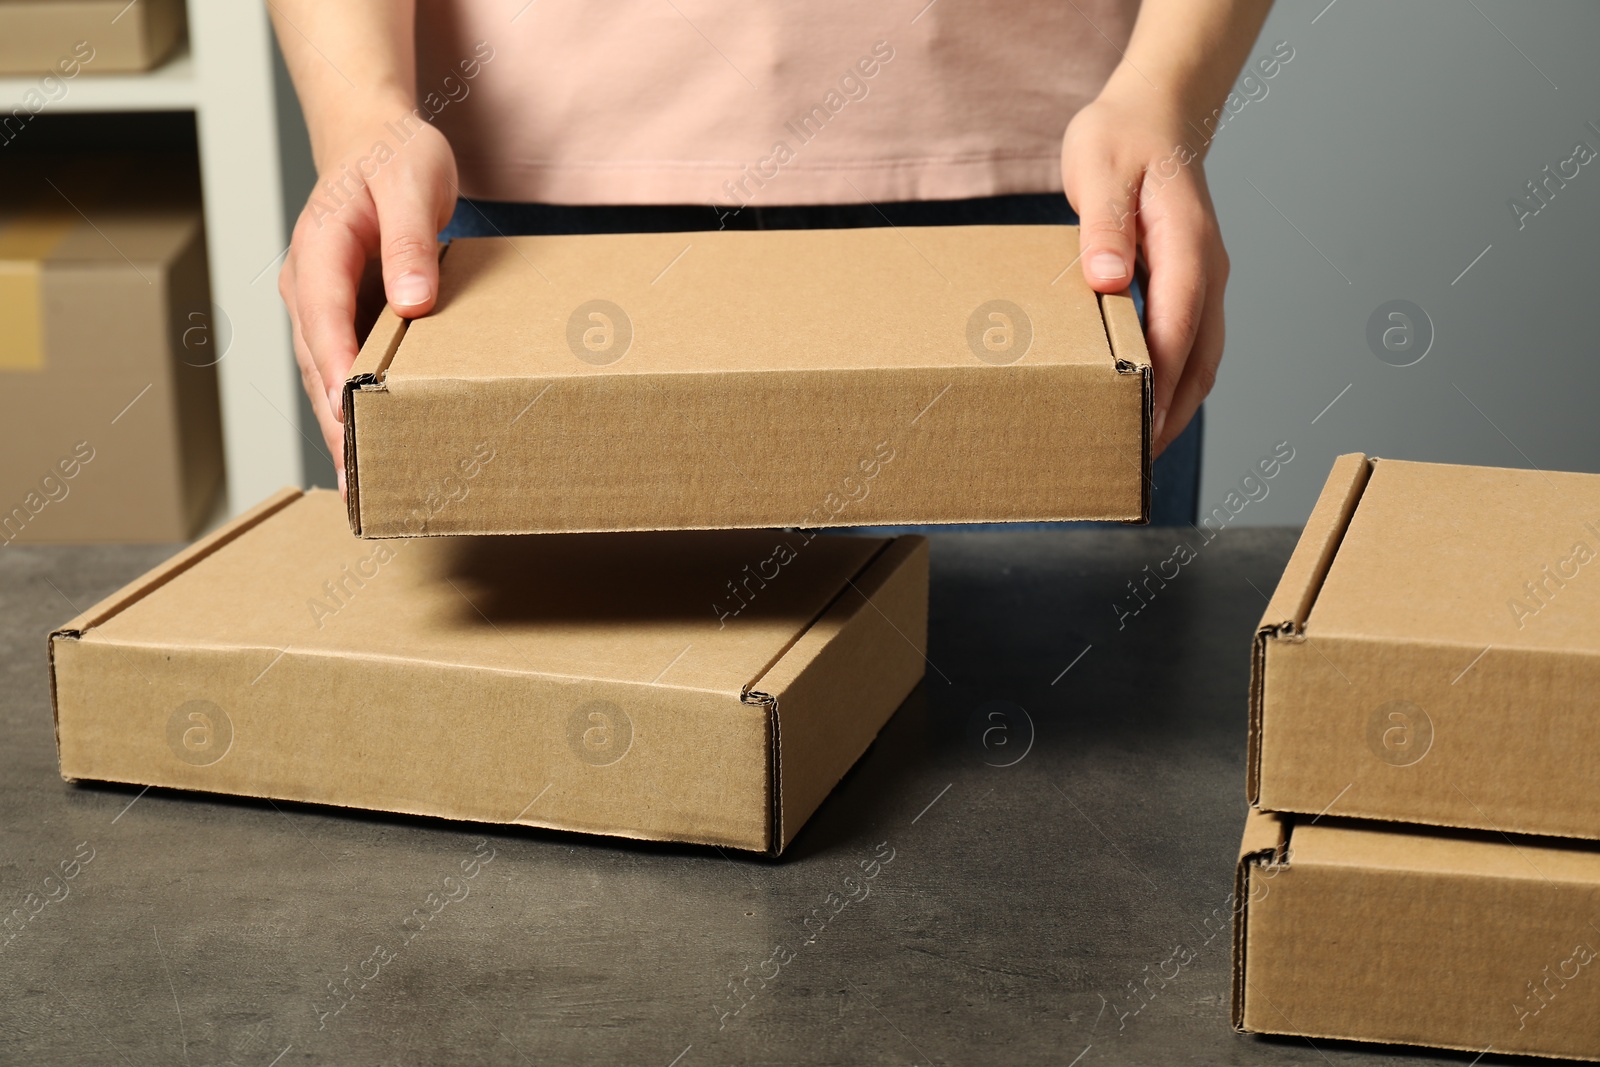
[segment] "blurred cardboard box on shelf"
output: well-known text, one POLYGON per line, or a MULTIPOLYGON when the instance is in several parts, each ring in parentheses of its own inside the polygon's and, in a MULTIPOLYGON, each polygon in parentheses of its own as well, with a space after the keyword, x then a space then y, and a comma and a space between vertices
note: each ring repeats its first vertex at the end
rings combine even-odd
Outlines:
POLYGON ((1091 292, 1076 265, 1078 231, 1056 226, 960 226, 800 231, 710 232, 463 239, 442 251, 440 304, 432 314, 408 322, 385 310, 351 372, 344 395, 350 523, 362 537, 1096 519, 1141 523, 1148 518, 1151 368, 1132 300, 1091 292), (491 444, 499 458, 474 479, 469 499, 440 509, 437 488, 461 483, 458 458, 491 444))
POLYGON ((1248 797, 1259 809, 1600 839, 1600 807, 1595 804, 1595 771, 1600 755, 1600 475, 1404 462, 1355 454, 1339 457, 1260 624, 1254 643, 1248 797))
MULTIPOLYGON (((184 0, 7 0, 0 0, 0 75, 37 75, 66 81, 81 74, 128 73, 148 71, 166 59, 183 35, 185 23, 184 0)), ((45 99, 52 98, 54 85, 41 82, 37 92, 45 99)))
POLYGON ((226 347, 226 325, 212 322, 201 211, 192 168, 164 159, 22 159, 0 177, 0 543, 63 541, 174 541, 192 537, 213 509, 223 476, 216 362, 226 347))
POLYGON ((1242 843, 1234 898, 1233 1023, 1241 1031, 1314 1039, 1335 1038, 1511 1054, 1600 1059, 1600 847, 1593 842, 1517 837, 1495 833, 1251 812, 1242 843))
POLYGON ((334 492, 286 490, 71 621, 50 638, 52 687, 62 776, 780 853, 868 745, 923 675, 928 593, 927 543, 922 539, 747 531, 363 541, 349 533, 344 504, 334 492))

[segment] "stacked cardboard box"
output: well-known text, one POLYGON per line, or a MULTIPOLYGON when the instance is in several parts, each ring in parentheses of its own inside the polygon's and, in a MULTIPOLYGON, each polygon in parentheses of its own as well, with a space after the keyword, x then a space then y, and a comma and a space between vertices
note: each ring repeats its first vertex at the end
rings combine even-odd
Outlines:
POLYGON ((332 491, 285 491, 60 628, 50 638, 60 764, 64 776, 779 852, 922 677, 928 554, 922 538, 813 537, 749 532, 359 541, 346 530, 343 504, 332 491), (771 554, 777 542, 793 553, 736 618, 719 619, 709 605, 746 566, 771 554))
POLYGON ((1233 1023, 1246 1031, 1600 1059, 1600 696, 1600 476, 1411 463, 1349 455, 1339 458, 1261 622, 1253 652, 1248 790, 1252 808, 1238 861, 1233 1023))
POLYGON ((152 157, 81 158, 36 156, 11 161, 0 178, 0 548, 18 541, 177 541, 194 535, 211 513, 224 477, 216 363, 226 352, 227 326, 209 299, 205 239, 193 160, 152 157))
POLYGON ((817 527, 867 523, 1091 517, 1141 521, 1147 513, 1150 364, 1127 297, 1097 298, 1071 268, 1077 233, 1065 228, 981 227, 954 230, 668 235, 461 241, 445 253, 439 311, 409 324, 386 312, 364 348, 344 394, 349 497, 287 490, 60 628, 50 639, 61 772, 63 776, 781 852, 924 673, 928 582, 924 539, 819 535, 817 527))
MULTIPOLYGON (((85 71, 96 74, 146 71, 156 66, 170 54, 184 34, 185 14, 183 0, 145 0, 136 4, 121 0, 6 0, 0 4, 0 74, 41 75, 36 91, 25 94, 23 106, 11 112, 10 119, 25 121, 49 102, 66 93, 61 83, 85 71)), ((6 117, 0 117, 0 126, 9 125, 6 117)))

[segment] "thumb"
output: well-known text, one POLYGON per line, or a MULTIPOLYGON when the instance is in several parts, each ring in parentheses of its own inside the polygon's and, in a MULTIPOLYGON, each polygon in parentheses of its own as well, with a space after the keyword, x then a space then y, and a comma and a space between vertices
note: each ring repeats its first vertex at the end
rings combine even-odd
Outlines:
POLYGON ((1132 282, 1136 248, 1138 202, 1138 186, 1135 181, 1109 170, 1101 170, 1077 179, 1068 195, 1080 218, 1080 259, 1086 281, 1096 292, 1111 293, 1125 291, 1132 282))
POLYGON ((402 175, 395 181, 387 183, 381 192, 374 186, 374 197, 379 223, 381 264, 386 298, 397 313, 406 317, 420 316, 432 310, 438 295, 438 227, 435 223, 443 208, 434 201, 442 199, 412 175, 402 175))

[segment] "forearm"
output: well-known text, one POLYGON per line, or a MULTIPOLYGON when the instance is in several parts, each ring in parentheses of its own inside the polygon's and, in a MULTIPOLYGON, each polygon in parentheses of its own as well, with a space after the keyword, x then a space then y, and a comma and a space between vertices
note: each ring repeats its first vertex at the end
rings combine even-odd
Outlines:
POLYGON ((1174 121, 1201 129, 1223 104, 1271 7, 1271 0, 1144 0, 1125 56, 1108 82, 1105 92, 1149 100, 1174 121))
POLYGON ((409 110, 415 103, 414 38, 415 0, 267 0, 275 31, 304 112, 318 169, 328 165, 350 131, 377 115, 391 115, 409 110))

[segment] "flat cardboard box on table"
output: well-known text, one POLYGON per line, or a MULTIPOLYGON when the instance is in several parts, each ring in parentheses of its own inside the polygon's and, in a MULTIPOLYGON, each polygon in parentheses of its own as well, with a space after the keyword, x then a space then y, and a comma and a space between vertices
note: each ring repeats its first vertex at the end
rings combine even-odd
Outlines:
POLYGON ((1600 475, 1371 460, 1359 454, 1339 457, 1261 622, 1254 647, 1248 799, 1261 809, 1584 838, 1600 838, 1596 777, 1600 762, 1600 475))
POLYGON ((365 537, 462 534, 1098 519, 1140 522, 1148 518, 1150 367, 1135 309, 1127 295, 1097 297, 1076 268, 1077 229, 1048 226, 967 227, 557 236, 455 240, 442 251, 440 304, 429 316, 407 321, 386 308, 352 369, 343 397, 351 528, 365 537), (476 453, 487 448, 497 459, 475 471, 468 498, 441 509, 476 453))
POLYGON ((1233 1022, 1239 1030, 1316 1039, 1333 1038, 1600 1060, 1600 845, 1468 831, 1251 812, 1242 843, 1235 894, 1233 1022))
POLYGON ((12 161, 0 175, 0 543, 66 541, 178 541, 192 536, 210 515, 224 476, 216 364, 225 339, 212 319, 199 191, 192 167, 161 158, 117 157, 93 161, 35 158, 12 161))
POLYGON ((927 609, 926 541, 766 531, 359 541, 350 534, 336 493, 285 491, 70 622, 49 640, 62 776, 780 852, 922 677, 927 609))

